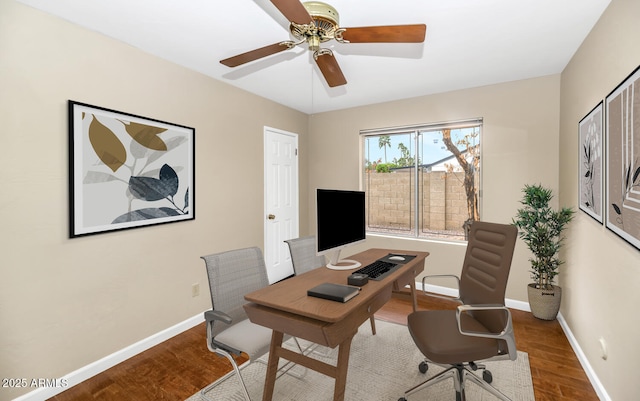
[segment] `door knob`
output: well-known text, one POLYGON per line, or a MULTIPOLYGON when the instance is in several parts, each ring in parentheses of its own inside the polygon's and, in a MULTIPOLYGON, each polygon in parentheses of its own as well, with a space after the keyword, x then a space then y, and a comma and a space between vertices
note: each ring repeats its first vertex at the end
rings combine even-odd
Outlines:
POLYGON ((273 220, 277 217, 273 214, 269 214, 268 217, 269 220, 273 220))

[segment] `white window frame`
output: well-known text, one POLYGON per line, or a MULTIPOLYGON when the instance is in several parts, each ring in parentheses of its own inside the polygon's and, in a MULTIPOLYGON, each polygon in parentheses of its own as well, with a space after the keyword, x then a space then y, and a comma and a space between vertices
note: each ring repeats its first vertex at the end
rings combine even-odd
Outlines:
MULTIPOLYGON (((480 159, 478 193, 478 210, 480 217, 482 214, 482 174, 483 170, 482 165, 483 158, 482 147, 483 118, 475 118, 448 122, 444 122, 393 127, 362 130, 360 132, 361 139, 360 150, 361 155, 360 172, 360 186, 361 190, 365 190, 366 171, 367 167, 366 165, 365 142, 367 137, 388 135, 409 134, 413 134, 413 156, 415 159, 416 172, 421 164, 418 155, 419 138, 421 133, 437 131, 445 129, 455 129, 479 127, 479 134, 478 138, 480 150, 480 159)), ((416 190, 413 200, 415 207, 412 213, 413 223, 415 227, 415 233, 407 234, 401 234, 390 232, 373 231, 369 233, 409 238, 435 239, 454 242, 458 242, 461 240, 452 238, 434 236, 421 234, 421 226, 420 222, 423 212, 420 208, 421 202, 421 191, 416 190)), ((413 183, 416 187, 420 187, 420 174, 414 174, 413 183)))

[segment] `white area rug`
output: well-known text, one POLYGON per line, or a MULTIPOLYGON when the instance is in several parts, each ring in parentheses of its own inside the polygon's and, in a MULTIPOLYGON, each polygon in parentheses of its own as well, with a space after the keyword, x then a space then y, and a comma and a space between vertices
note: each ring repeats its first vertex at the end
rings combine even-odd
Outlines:
MULTIPOLYGON (((441 367, 430 364, 427 374, 421 374, 418 369, 418 365, 423 359, 422 355, 415 346, 406 326, 376 320, 377 334, 373 337, 368 320, 359 330, 352 343, 350 356, 345 401, 394 401, 403 396, 405 391, 441 371, 441 367)), ((276 382, 273 401, 332 401, 334 380, 318 373, 298 366, 293 371, 304 376, 300 379, 285 375, 279 378, 276 382)), ((490 362, 486 364, 493 375, 493 385, 514 401, 535 401, 528 357, 525 352, 518 352, 518 359, 514 361, 504 361, 490 362)), ((206 398, 201 397, 199 392, 187 401, 244 401, 240 387, 234 376, 208 392, 206 398)), ((266 367, 264 363, 254 362, 241 371, 253 401, 260 401, 262 396, 266 367)), ((408 401, 419 400, 431 400, 442 401, 455 400, 455 392, 452 380, 446 380, 408 397, 408 401)), ((497 399, 470 381, 466 388, 467 401, 488 401, 497 399)), ((337 349, 329 350, 328 356, 311 355, 315 358, 335 364, 337 349)), ((328 351, 325 347, 319 351, 328 351)))

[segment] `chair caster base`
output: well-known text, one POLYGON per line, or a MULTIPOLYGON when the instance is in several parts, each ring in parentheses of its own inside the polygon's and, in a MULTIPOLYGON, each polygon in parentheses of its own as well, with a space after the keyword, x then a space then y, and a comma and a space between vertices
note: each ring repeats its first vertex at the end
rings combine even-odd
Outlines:
POLYGON ((486 383, 492 383, 492 374, 490 371, 484 370, 482 375, 483 379, 486 383))
POLYGON ((399 401, 406 401, 408 400, 404 397, 402 397, 397 400, 399 401))
POLYGON ((424 374, 428 371, 428 366, 427 362, 424 362, 424 361, 420 363, 418 368, 421 373, 424 374))

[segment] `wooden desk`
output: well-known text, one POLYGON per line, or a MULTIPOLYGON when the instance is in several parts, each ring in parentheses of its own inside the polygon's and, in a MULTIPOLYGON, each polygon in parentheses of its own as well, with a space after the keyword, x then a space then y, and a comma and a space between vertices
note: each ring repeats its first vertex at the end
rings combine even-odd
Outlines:
POLYGON ((372 249, 349 257, 360 262, 364 266, 391 253, 400 253, 416 255, 414 259, 403 266, 381 281, 370 280, 362 289, 359 295, 345 303, 341 303, 307 296, 307 290, 325 282, 346 284, 348 276, 355 270, 341 271, 319 268, 291 278, 245 295, 245 299, 249 301, 244 307, 251 322, 273 329, 263 397, 263 401, 271 401, 273 394, 279 358, 286 359, 331 377, 335 378, 334 401, 344 400, 348 364, 351 342, 359 327, 364 322, 390 299, 393 291, 410 284, 416 310, 415 285, 415 277, 424 270, 424 262, 429 252, 422 252, 382 249, 372 249), (333 366, 282 347, 284 333, 333 348, 339 346, 337 364, 333 366))

